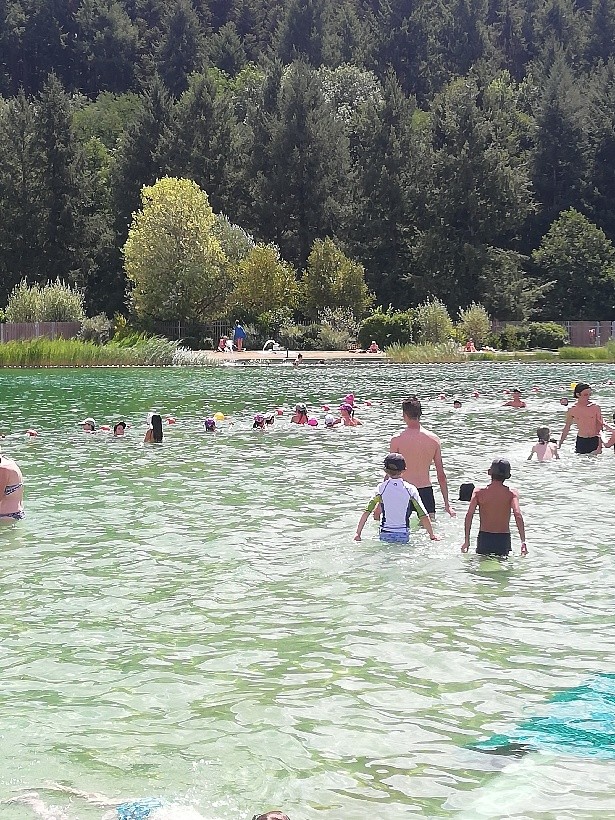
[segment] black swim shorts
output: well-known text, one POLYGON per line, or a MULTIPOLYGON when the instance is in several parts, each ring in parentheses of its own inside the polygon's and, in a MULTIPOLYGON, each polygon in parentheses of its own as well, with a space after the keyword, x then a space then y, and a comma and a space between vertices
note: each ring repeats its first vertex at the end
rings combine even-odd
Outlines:
POLYGON ((435 500, 432 486, 427 486, 429 487, 417 488, 423 505, 426 511, 430 515, 435 514, 436 510, 435 500))
POLYGON ((477 539, 477 546, 476 553, 482 555, 493 555, 501 557, 505 557, 511 552, 511 536, 510 532, 504 533, 496 533, 479 531, 477 539))
POLYGON ((599 436, 586 437, 576 436, 575 452, 579 454, 589 454, 598 450, 600 443, 599 436))

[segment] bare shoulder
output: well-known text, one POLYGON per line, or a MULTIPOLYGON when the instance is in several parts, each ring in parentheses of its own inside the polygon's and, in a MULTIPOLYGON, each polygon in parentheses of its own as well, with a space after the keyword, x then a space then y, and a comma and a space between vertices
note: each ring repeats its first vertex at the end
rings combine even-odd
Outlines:
POLYGON ((428 429, 421 426, 420 432, 427 438, 429 439, 439 446, 440 444, 440 440, 438 436, 432 431, 428 429))

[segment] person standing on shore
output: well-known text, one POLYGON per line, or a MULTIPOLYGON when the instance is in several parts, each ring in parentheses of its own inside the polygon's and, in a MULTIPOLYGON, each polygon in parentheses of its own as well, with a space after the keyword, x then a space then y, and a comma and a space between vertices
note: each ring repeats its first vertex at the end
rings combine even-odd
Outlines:
POLYGON ((25 517, 25 513, 23 509, 23 477, 20 468, 14 460, 0 454, 0 523, 12 523, 25 517))
POLYGON ((574 422, 577 426, 577 436, 575 444, 575 452, 579 454, 596 454, 601 452, 602 442, 600 435, 603 428, 603 420, 600 406, 590 401, 591 389, 589 384, 581 382, 574 385, 574 397, 578 401, 568 409, 564 427, 560 436, 559 445, 560 449, 566 439, 574 422))
POLYGON ((403 473, 403 479, 417 488, 423 504, 431 519, 435 519, 435 501, 430 476, 431 464, 435 466, 437 478, 443 498, 445 509, 453 518, 456 514, 449 501, 447 478, 443 467, 440 438, 421 425, 422 408, 421 403, 415 395, 402 401, 403 417, 407 428, 390 440, 390 453, 399 453, 405 458, 406 468, 403 473))
POLYGON ((233 335, 233 341, 235 348, 237 352, 242 352, 244 349, 244 342, 247 334, 245 330, 241 324, 239 320, 236 320, 233 335))

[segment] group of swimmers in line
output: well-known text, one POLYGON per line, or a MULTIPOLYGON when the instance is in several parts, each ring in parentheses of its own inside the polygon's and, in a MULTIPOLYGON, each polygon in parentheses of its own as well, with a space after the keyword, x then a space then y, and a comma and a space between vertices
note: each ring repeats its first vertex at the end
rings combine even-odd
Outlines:
MULTIPOLYGON (((24 791, 13 797, 1 802, 6 805, 23 805, 31 809, 34 815, 42 820, 69 820, 69 816, 64 808, 47 804, 39 792, 44 792, 60 794, 64 799, 76 799, 105 810, 101 820, 205 820, 201 814, 192 807, 166 801, 158 798, 145 798, 134 800, 114 800, 98 793, 90 793, 55 783, 47 783, 36 791, 24 791)), ((290 820, 287 814, 279 810, 273 810, 253 815, 252 820, 290 820)))

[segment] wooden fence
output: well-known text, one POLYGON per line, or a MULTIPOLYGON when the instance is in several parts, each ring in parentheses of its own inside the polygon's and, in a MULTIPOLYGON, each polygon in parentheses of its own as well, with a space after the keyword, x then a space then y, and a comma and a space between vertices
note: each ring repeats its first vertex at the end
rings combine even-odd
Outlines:
POLYGON ((67 339, 75 337, 79 332, 81 328, 81 322, 36 322, 32 323, 0 323, 0 343, 15 341, 21 341, 44 337, 50 339, 55 339, 60 338, 67 339))
MULTIPOLYGON (((561 321, 556 322, 567 330, 570 346, 583 347, 599 346, 603 345, 611 339, 615 339, 615 321, 561 321)), ((492 328, 495 333, 503 330, 506 325, 519 325, 523 322, 505 321, 494 320, 492 324, 492 328)))

